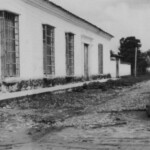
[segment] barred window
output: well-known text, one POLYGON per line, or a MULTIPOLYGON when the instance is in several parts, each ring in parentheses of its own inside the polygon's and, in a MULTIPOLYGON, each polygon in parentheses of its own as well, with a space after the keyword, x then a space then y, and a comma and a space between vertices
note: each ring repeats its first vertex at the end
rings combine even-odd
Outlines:
POLYGON ((19 16, 15 14, 5 11, 0 11, 0 40, 1 58, 1 74, 2 78, 9 77, 14 77, 19 76, 19 69, 20 71, 19 62, 19 16))
POLYGON ((66 33, 66 70, 67 76, 73 76, 74 74, 74 34, 70 33, 66 33))
POLYGON ((54 75, 55 73, 55 50, 54 43, 55 45, 54 38, 54 27, 53 27, 49 25, 43 25, 43 38, 44 54, 44 74, 47 75, 54 75))
POLYGON ((100 44, 98 46, 98 70, 99 74, 103 74, 103 46, 104 45, 100 44))

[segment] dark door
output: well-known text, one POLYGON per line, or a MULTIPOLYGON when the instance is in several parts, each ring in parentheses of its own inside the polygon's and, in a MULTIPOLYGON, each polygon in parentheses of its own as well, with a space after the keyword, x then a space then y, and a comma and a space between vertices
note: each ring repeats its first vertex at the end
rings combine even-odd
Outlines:
POLYGON ((86 80, 90 79, 89 78, 89 59, 87 58, 89 58, 88 54, 89 56, 89 45, 88 44, 84 44, 84 75, 86 80))
POLYGON ((98 46, 98 70, 99 74, 103 74, 103 46, 104 45, 100 44, 98 46))

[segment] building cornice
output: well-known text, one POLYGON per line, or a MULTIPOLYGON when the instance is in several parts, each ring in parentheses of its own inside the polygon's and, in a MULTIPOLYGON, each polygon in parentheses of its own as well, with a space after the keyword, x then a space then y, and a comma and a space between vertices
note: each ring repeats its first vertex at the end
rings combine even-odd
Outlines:
POLYGON ((39 9, 41 9, 41 10, 54 15, 68 22, 83 28, 91 31, 97 34, 109 39, 113 38, 114 37, 110 34, 102 30, 96 26, 81 18, 62 8, 58 6, 53 3, 49 2, 46 0, 22 0, 24 1, 28 4, 30 4, 30 5, 35 7, 39 9))

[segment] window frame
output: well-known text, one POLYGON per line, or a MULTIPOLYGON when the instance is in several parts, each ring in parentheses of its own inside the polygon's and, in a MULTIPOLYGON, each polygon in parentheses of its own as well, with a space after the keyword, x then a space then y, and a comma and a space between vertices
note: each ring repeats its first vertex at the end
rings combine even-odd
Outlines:
POLYGON ((44 54, 43 61, 44 75, 49 76, 54 76, 55 74, 55 27, 52 26, 47 24, 43 24, 42 27, 43 25, 43 49, 44 53, 43 56, 44 54))
POLYGON ((3 10, 1 10, 0 13, 0 22, 1 26, 0 31, 0 38, 1 56, 1 75, 2 79, 4 78, 19 77, 20 75, 20 56, 19 51, 20 53, 19 44, 19 16, 18 14, 3 10))
POLYGON ((75 64, 74 66, 75 62, 75 58, 74 60, 75 54, 74 56, 75 52, 75 34, 74 34, 70 32, 66 32, 65 34, 66 44, 66 74, 69 78, 70 77, 74 76, 75 72, 75 64))

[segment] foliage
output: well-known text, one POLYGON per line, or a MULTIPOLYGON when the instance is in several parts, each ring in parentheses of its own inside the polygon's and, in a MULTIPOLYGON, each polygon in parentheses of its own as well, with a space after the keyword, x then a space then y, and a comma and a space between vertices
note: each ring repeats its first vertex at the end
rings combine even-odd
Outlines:
POLYGON ((127 62, 132 63, 134 62, 135 53, 135 49, 138 48, 138 54, 139 56, 141 52, 140 52, 139 48, 141 47, 141 43, 139 39, 137 39, 134 37, 128 37, 126 38, 122 38, 120 41, 120 46, 119 51, 120 49, 120 54, 124 57, 123 60, 127 62))
POLYGON ((145 54, 143 53, 140 54, 142 55, 138 58, 137 65, 138 66, 137 69, 138 74, 142 75, 142 74, 146 73, 146 69, 148 66, 148 65, 145 54))
POLYGON ((149 56, 150 56, 150 49, 146 51, 146 55, 149 56))
POLYGON ((95 75, 91 76, 91 78, 92 80, 105 79, 111 78, 111 74, 106 74, 108 75, 95 75))
POLYGON ((102 91, 106 91, 106 90, 115 88, 120 87, 132 86, 133 85, 139 82, 145 81, 150 79, 150 76, 148 75, 146 76, 142 76, 134 78, 136 77, 129 77, 131 76, 127 77, 124 77, 120 79, 116 80, 108 80, 107 82, 103 83, 97 82, 93 82, 88 84, 84 84, 83 87, 83 89, 101 89, 102 91))
POLYGON ((150 67, 150 50, 149 50, 144 53, 148 67, 150 67))
POLYGON ((1 101, 0 103, 0 107, 5 107, 9 105, 12 107, 10 108, 15 108, 17 104, 17 106, 22 110, 23 109, 33 108, 31 109, 40 109, 44 112, 43 108, 47 109, 59 107, 80 107, 87 103, 88 101, 88 104, 91 104, 93 100, 100 100, 100 98, 96 96, 96 98, 93 94, 94 92, 99 94, 102 93, 98 90, 105 91, 106 91, 109 89, 115 89, 133 85, 139 82, 150 80, 150 76, 148 75, 144 76, 136 77, 124 77, 118 80, 108 80, 108 81, 104 83, 96 82, 88 84, 84 84, 82 87, 78 87, 73 89, 73 92, 62 93, 58 94, 46 93, 33 95, 22 97, 14 98, 7 100, 1 101), (90 96, 93 95, 92 97, 90 96))
MULTIPOLYGON (((85 80, 83 76, 79 77, 71 76, 73 77, 61 77, 51 78, 35 79, 27 80, 23 80, 16 82, 18 81, 13 82, 15 81, 10 82, 12 81, 7 82, 9 81, 2 82, 2 85, 6 88, 8 92, 14 92, 18 91, 29 90, 33 89, 42 88, 42 87, 44 88, 53 87, 57 85, 64 85, 70 83, 74 83, 86 81, 85 80)), ((102 79, 111 78, 111 75, 109 74, 105 74, 107 75, 95 75, 91 76, 92 81, 93 80, 97 80, 102 79)))

